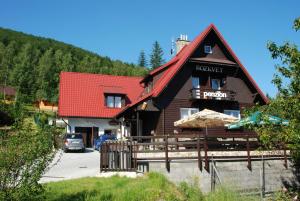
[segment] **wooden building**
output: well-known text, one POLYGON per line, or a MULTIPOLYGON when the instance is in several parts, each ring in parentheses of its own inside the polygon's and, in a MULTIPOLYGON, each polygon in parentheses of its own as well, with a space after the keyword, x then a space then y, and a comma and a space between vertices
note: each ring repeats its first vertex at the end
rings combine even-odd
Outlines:
POLYGON ((58 108, 57 103, 50 102, 46 100, 41 100, 36 102, 35 101, 35 105, 39 110, 44 111, 46 111, 57 112, 58 108))
MULTIPOLYGON (((181 129, 174 126, 174 122, 180 119, 206 108, 241 118, 241 109, 254 105, 255 103, 266 104, 268 100, 222 36, 215 26, 211 24, 199 35, 191 42, 187 40, 187 37, 183 36, 177 40, 177 54, 168 62, 162 66, 152 71, 140 81, 144 88, 143 94, 138 100, 126 107, 117 117, 123 120, 125 128, 130 126, 131 136, 152 135, 162 135, 185 134, 193 132, 202 132, 201 130, 181 129)), ((214 128, 215 132, 229 132, 222 128, 214 128)))
POLYGON ((14 101, 14 100, 16 96, 16 89, 10 86, 4 86, 0 85, 0 92, 1 98, 2 98, 6 101, 8 102, 13 101, 14 101))
MULTIPOLYGON (((214 25, 210 25, 192 41, 188 41, 186 36, 182 36, 176 41, 177 47, 177 53, 170 61, 154 70, 144 77, 133 77, 80 73, 62 72, 60 79, 60 88, 58 114, 68 123, 67 132, 83 132, 94 131, 93 137, 109 132, 120 134, 119 137, 130 136, 169 135, 202 132, 198 130, 181 129, 173 126, 175 121, 206 108, 238 117, 242 116, 239 112, 245 107, 249 107, 256 103, 266 104, 268 100, 262 92, 214 25)), ((222 128, 214 128, 220 132, 229 132, 222 128)))

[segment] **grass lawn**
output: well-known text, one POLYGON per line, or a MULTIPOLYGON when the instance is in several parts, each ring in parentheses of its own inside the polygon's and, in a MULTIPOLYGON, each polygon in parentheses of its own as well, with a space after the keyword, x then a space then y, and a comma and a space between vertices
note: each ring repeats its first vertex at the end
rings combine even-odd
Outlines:
POLYGON ((45 191, 46 200, 55 201, 108 201, 112 200, 125 201, 162 201, 166 200, 174 201, 189 200, 194 201, 198 200, 203 201, 236 201, 241 200, 245 201, 252 200, 257 200, 255 199, 246 197, 246 198, 240 196, 230 191, 220 190, 214 193, 204 196, 202 194, 198 189, 187 184, 183 183, 177 187, 166 179, 163 175, 156 173, 148 173, 146 176, 134 179, 116 176, 109 178, 87 178, 71 180, 59 182, 54 182, 46 184, 46 193, 45 191))
POLYGON ((161 175, 155 173, 151 173, 146 176, 135 179, 120 177, 115 176, 110 178, 86 178, 66 181, 60 182, 56 182, 50 183, 46 185, 46 200, 58 201, 62 200, 67 201, 90 201, 99 200, 103 201, 114 200, 135 201, 147 200, 151 201, 156 200, 184 200, 184 198, 180 191, 176 187, 176 186, 167 181, 167 179, 161 175))

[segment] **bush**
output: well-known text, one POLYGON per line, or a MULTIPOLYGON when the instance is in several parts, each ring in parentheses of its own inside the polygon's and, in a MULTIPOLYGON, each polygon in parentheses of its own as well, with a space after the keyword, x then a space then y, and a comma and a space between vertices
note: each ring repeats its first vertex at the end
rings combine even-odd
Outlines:
POLYGON ((42 200, 43 187, 38 183, 46 168, 51 161, 54 155, 53 146, 53 139, 51 131, 48 127, 36 127, 32 122, 20 123, 14 125, 13 129, 6 131, 1 131, 0 134, 0 200, 42 200))

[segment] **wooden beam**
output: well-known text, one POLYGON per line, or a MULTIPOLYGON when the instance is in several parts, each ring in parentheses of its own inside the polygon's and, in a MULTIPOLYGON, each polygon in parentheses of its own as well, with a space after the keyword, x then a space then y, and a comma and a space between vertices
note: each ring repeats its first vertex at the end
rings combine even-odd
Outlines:
POLYGON ((136 130, 137 136, 140 136, 139 131, 139 111, 135 112, 137 113, 136 120, 136 130))
POLYGON ((100 146, 99 150, 100 152, 100 172, 102 172, 102 167, 103 169, 102 165, 103 167, 103 146, 100 146))
POLYGON ((94 145, 94 127, 92 127, 92 133, 91 144, 93 148, 94 145))
POLYGON ((247 142, 246 144, 247 150, 247 155, 248 165, 247 166, 249 170, 252 170, 251 162, 250 153, 249 136, 247 134, 246 138, 247 142))
POLYGON ((165 158, 166 168, 169 173, 170 170, 169 164, 168 149, 168 136, 165 136, 165 158))
POLYGON ((201 154, 200 149, 201 151, 200 146, 200 137, 198 137, 197 140, 197 146, 198 160, 198 167, 201 172, 202 170, 202 163, 201 154))
POLYGON ((284 144, 284 166, 287 170, 288 168, 287 159, 286 148, 284 144))
POLYGON ((205 156, 205 168, 208 173, 209 171, 209 167, 208 156, 208 152, 207 154, 208 150, 207 140, 207 136, 205 133, 204 142, 205 156))

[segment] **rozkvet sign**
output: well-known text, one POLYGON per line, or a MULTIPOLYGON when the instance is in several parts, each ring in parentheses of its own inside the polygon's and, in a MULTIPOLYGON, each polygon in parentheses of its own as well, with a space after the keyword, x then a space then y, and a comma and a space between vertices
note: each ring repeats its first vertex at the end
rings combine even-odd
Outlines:
POLYGON ((196 70, 199 71, 207 72, 218 73, 223 73, 223 69, 222 67, 208 66, 196 65, 196 70))

